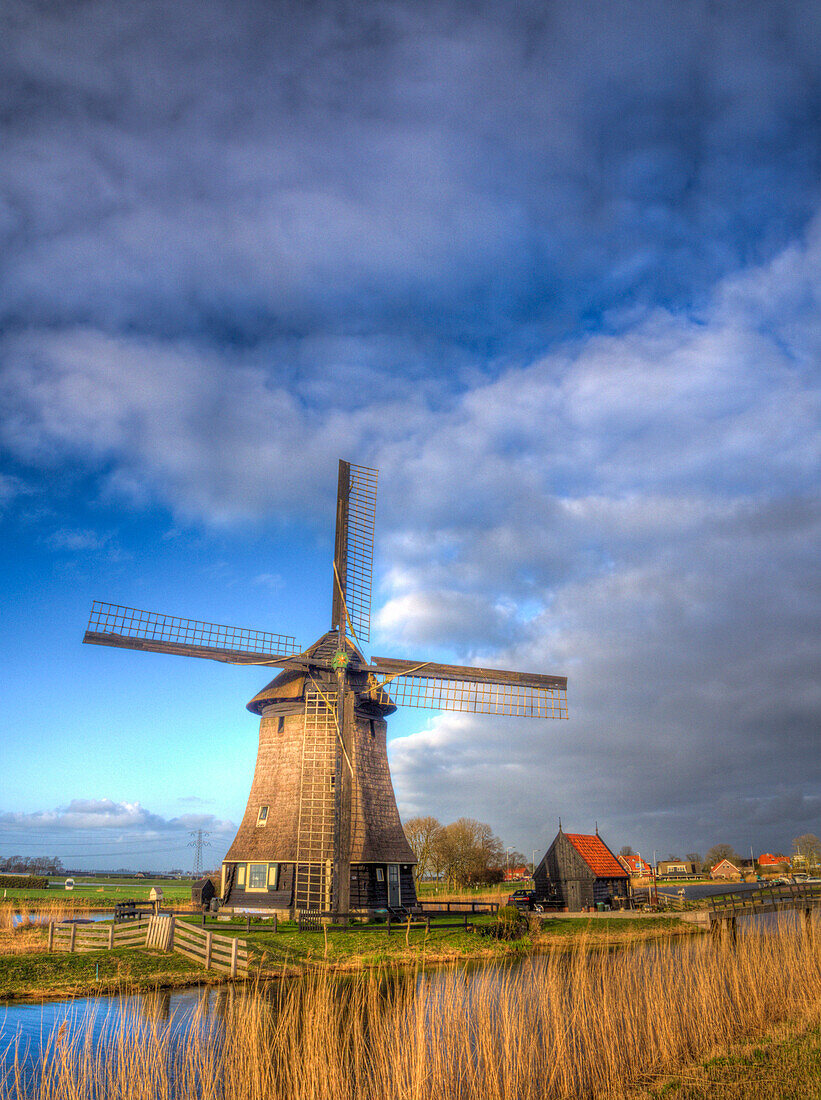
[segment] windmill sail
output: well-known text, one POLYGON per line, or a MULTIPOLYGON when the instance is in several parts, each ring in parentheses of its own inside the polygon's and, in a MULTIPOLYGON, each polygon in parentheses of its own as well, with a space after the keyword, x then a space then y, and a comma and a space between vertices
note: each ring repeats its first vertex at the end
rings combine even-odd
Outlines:
POLYGON ((338 487, 333 589, 332 625, 344 631, 347 622, 360 643, 369 641, 373 562, 374 531, 378 470, 340 461, 338 487))
POLYGON ((293 637, 250 629, 233 627, 152 612, 99 601, 94 601, 84 639, 86 643, 205 658, 236 664, 275 664, 301 652, 293 637))
POLYGON ((381 679, 394 703, 433 709, 520 717, 547 718, 568 718, 566 677, 447 665, 430 662, 417 662, 387 658, 372 658, 371 667, 381 679))

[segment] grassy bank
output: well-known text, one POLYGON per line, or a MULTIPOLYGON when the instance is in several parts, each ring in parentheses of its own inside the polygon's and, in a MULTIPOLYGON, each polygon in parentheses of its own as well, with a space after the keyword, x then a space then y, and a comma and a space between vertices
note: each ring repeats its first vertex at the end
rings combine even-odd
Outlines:
MULTIPOLYGON (((650 1095, 787 1097, 793 1080, 781 1081, 781 1092, 765 1091, 754 1065, 740 1064, 737 1044, 746 1037, 762 1047, 779 1026, 794 1029, 767 1056, 775 1073, 811 1065, 819 1019, 818 991, 821 986, 821 928, 812 939, 795 927, 782 926, 776 933, 741 935, 736 943, 707 936, 682 939, 673 952, 667 944, 649 943, 639 953, 591 951, 583 941, 571 953, 555 950, 524 966, 471 975, 462 967, 428 975, 388 968, 336 980, 324 969, 299 982, 278 984, 265 996, 222 997, 217 1011, 174 1045, 175 1024, 138 1014, 97 1052, 85 1040, 85 1031, 50 1038, 39 1100, 67 1100, 92 1094, 107 1098, 174 1095, 183 1100, 244 1100, 248 1097, 297 1097, 301 1100, 546 1100, 584 1097, 616 1100, 654 1083, 650 1095), (717 1090, 681 1092, 702 1082, 690 1080, 693 1065, 714 1080, 717 1090), (741 1080, 747 1091, 730 1091, 741 1080)), ((15 1097, 11 1080, 1 1098, 15 1097)), ((807 1087, 801 1096, 819 1095, 816 1087, 807 1087)))
MULTIPOLYGON (((480 915, 476 920, 476 931, 432 926, 431 931, 394 925, 390 936, 381 924, 376 931, 353 927, 350 931, 300 932, 295 924, 281 924, 276 933, 264 922, 252 922, 250 934, 244 926, 231 929, 216 921, 208 925, 215 933, 243 938, 250 947, 253 973, 264 978, 298 974, 318 969, 346 972, 388 967, 417 968, 432 965, 522 957, 538 950, 570 951, 583 944, 590 948, 625 946, 638 942, 690 933, 693 927, 665 918, 613 919, 566 918, 547 921, 541 930, 526 931, 514 939, 497 939, 490 935, 496 919, 480 915)), ((115 991, 119 981, 132 990, 199 984, 206 972, 176 955, 155 955, 133 950, 102 951, 85 954, 47 954, 47 932, 41 925, 0 930, 0 999, 76 996, 115 991)), ((212 972, 207 979, 213 982, 221 980, 212 972)))
POLYGON ((36 1000, 151 990, 158 987, 167 988, 183 987, 209 980, 216 981, 216 974, 206 975, 202 969, 180 955, 122 949, 92 953, 18 954, 0 956, 0 1000, 36 1000))
POLYGON ((821 1096, 821 1024, 805 1022, 783 1024, 773 1032, 731 1046, 726 1053, 720 1053, 687 1066, 677 1073, 663 1075, 660 1080, 631 1094, 630 1100, 654 1100, 665 1097, 675 1100, 807 1100, 821 1096))

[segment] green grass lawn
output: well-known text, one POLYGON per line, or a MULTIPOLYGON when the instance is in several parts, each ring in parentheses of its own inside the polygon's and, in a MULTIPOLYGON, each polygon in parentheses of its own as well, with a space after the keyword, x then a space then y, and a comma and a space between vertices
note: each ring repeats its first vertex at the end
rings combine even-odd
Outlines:
MULTIPOLYGON (((472 956, 500 955, 525 952, 531 944, 527 937, 514 941, 498 941, 461 928, 441 928, 434 921, 428 935, 423 927, 413 927, 408 935, 406 926, 394 922, 389 936, 384 923, 353 927, 345 931, 336 930, 327 932, 327 953, 325 935, 320 931, 300 931, 294 922, 280 922, 276 934, 269 922, 252 921, 250 934, 246 932, 246 923, 228 925, 218 921, 208 922, 208 928, 218 934, 234 936, 246 940, 254 958, 264 961, 264 970, 276 969, 286 963, 299 966, 322 960, 342 966, 372 966, 383 962, 402 963, 421 961, 423 954, 426 960, 443 959, 463 959, 472 956)), ((495 923, 494 917, 478 914, 472 921, 477 928, 491 928, 495 923)), ((200 924, 200 917, 191 917, 189 923, 200 924)))

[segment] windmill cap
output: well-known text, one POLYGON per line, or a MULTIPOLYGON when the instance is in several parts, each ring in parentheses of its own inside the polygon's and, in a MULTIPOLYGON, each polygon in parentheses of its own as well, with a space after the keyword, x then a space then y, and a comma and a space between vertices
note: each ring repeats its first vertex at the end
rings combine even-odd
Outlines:
MULTIPOLYGON (((306 681, 306 671, 302 669, 286 669, 280 673, 248 702, 247 709, 256 715, 262 715, 263 709, 272 704, 298 702, 304 698, 306 681)), ((323 690, 335 691, 336 674, 324 665, 330 666, 340 647, 339 637, 337 631, 329 631, 298 657, 308 660, 312 658, 323 663, 320 679, 326 679, 328 684, 323 684, 323 690)), ((349 654, 348 670, 353 689, 358 692, 366 692, 368 687, 367 672, 359 671, 367 662, 350 638, 345 638, 345 648, 349 654)), ((384 716, 394 712, 396 708, 385 692, 381 692, 381 702, 367 701, 367 709, 384 716)))

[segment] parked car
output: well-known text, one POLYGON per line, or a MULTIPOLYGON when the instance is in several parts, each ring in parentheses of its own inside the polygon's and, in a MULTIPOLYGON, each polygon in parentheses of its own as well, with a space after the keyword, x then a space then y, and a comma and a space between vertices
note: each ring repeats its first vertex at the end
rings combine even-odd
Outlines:
POLYGON ((534 890, 527 890, 521 889, 516 891, 507 898, 507 905, 512 906, 521 911, 534 911, 541 912, 545 909, 542 903, 538 898, 534 890))

